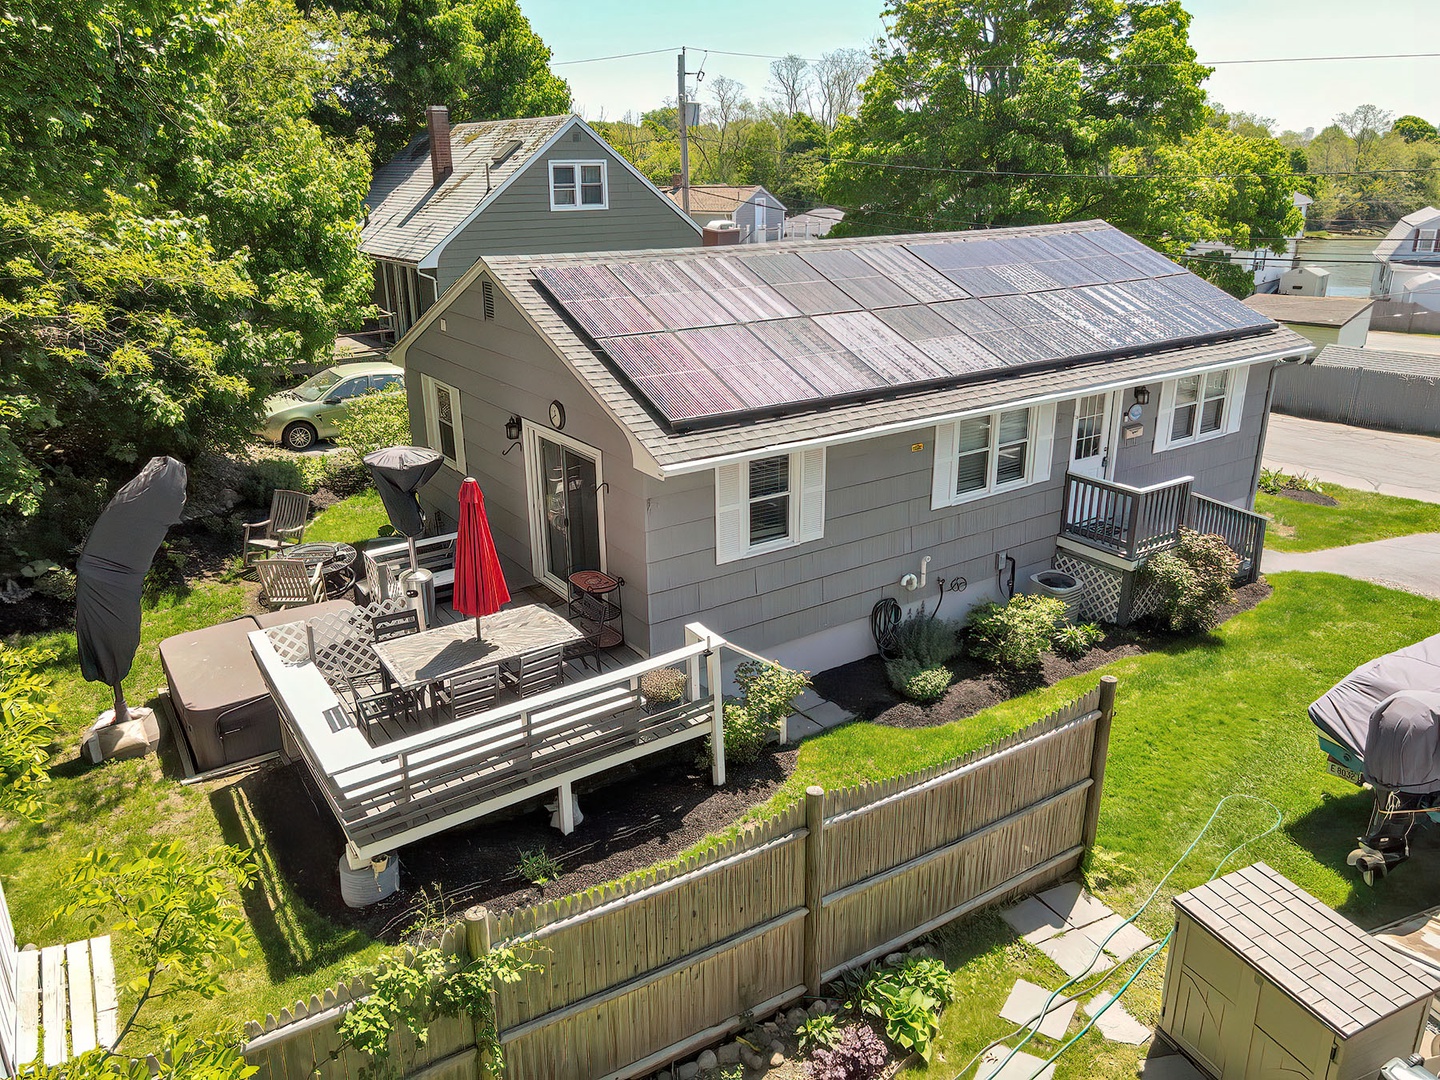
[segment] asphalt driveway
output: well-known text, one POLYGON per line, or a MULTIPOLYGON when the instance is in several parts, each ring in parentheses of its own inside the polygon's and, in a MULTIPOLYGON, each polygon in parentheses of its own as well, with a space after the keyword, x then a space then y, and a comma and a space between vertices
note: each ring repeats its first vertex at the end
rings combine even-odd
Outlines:
POLYGON ((1267 435, 1263 465, 1290 473, 1304 473, 1341 486, 1432 502, 1440 502, 1440 438, 1392 433, 1272 413, 1267 435))

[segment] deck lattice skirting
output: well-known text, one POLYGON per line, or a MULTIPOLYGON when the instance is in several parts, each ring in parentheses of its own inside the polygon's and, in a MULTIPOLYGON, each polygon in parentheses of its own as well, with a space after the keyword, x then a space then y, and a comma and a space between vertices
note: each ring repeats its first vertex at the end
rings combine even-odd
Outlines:
MULTIPOLYGON (((496 1013, 508 1078, 640 1077, 739 1030, 749 1015, 761 1015, 820 990, 820 982, 884 954, 957 917, 1042 886, 1071 872, 1095 837, 1114 702, 1115 681, 1105 679, 1097 689, 1024 730, 968 755, 889 781, 824 792, 817 788, 770 818, 749 823, 710 850, 571 897, 500 915, 476 907, 465 914, 465 950, 471 955, 507 942, 535 948, 541 969, 496 989, 496 1013)), ((344 1001, 338 991, 332 1003, 322 999, 250 1029, 248 1054, 260 1080, 300 1080, 318 1062, 321 1077, 354 1076, 356 1065, 324 1065, 344 1001)), ((484 1074, 462 1038, 446 1027, 412 1057, 401 1047, 402 1076, 430 1080, 471 1080, 484 1074)))

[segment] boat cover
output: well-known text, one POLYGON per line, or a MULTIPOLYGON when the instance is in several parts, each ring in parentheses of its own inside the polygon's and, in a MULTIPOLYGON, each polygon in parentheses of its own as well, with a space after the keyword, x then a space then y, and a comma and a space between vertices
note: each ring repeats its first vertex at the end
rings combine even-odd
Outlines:
POLYGON ((1365 746, 1363 775, 1374 785, 1416 794, 1440 792, 1440 692, 1405 689, 1389 697, 1375 710, 1365 746))
POLYGON ((1440 633, 1399 650, 1388 654, 1359 666, 1309 707, 1309 716, 1313 723, 1334 742, 1349 749, 1358 757, 1364 758, 1371 727, 1371 719, 1378 707, 1393 695, 1403 691, 1440 692, 1440 633))

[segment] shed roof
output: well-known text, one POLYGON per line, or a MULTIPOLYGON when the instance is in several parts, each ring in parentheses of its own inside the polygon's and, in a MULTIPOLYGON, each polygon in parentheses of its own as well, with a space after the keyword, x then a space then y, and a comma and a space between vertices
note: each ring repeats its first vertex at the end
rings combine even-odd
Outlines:
POLYGON ((785 238, 808 238, 813 239, 826 236, 833 227, 845 218, 845 211, 832 206, 819 206, 803 213, 787 216, 784 227, 785 238))
POLYGON ((1332 345, 1325 346, 1314 361, 1315 365, 1324 367, 1362 369, 1430 380, 1440 380, 1440 356, 1364 347, 1332 345))
POLYGON ((365 203, 367 214, 358 247, 373 257, 418 263, 509 179, 524 169, 544 145, 576 116, 560 115, 453 125, 451 132, 453 171, 438 187, 433 184, 429 138, 425 133, 415 138, 391 160, 376 170, 365 203))
MULTIPOLYGON (((682 432, 670 431, 618 375, 596 346, 581 335, 535 278, 537 268, 734 257, 735 249, 714 248, 553 256, 497 256, 482 260, 436 304, 397 349, 399 356, 473 279, 487 269, 554 349, 654 463, 653 470, 637 458, 637 466, 664 475, 692 471, 762 451, 798 448, 870 437, 886 431, 905 431, 1006 405, 1062 399, 1082 392, 1127 386, 1189 372, 1267 358, 1294 357, 1314 351, 1310 342, 1283 327, 1261 328, 1248 336, 1206 343, 1175 343, 1128 355, 1087 358, 1041 370, 986 372, 960 384, 860 401, 830 403, 724 427, 682 432)), ((944 233, 922 236, 849 238, 824 242, 827 250, 924 241, 958 243, 964 238, 996 240, 1112 229, 1102 221, 967 233, 944 233)), ((814 250, 814 242, 790 241, 763 245, 766 254, 814 250)), ((1213 288, 1185 274, 1192 287, 1213 288)))
POLYGON ((1242 302, 1256 312, 1283 323, 1295 323, 1314 326, 1341 327, 1370 308, 1374 302, 1370 299, 1335 296, 1320 297, 1277 293, 1251 295, 1242 302))
MULTIPOLYGON (((1401 218, 1374 250, 1375 256, 1382 261, 1396 255, 1403 241, 1409 238, 1412 232, 1419 228, 1434 228, 1440 220, 1440 210, 1430 205, 1401 218)), ((1406 253, 1400 252, 1402 256, 1406 253)))
MULTIPOLYGON (((716 213, 726 215, 732 214, 741 206, 762 192, 766 197, 765 206, 787 209, 779 200, 760 185, 692 185, 690 187, 690 213, 716 213)), ((680 187, 664 188, 664 193, 678 206, 683 206, 683 193, 680 187)))
POLYGON ((1257 969, 1264 977, 1344 1039, 1440 990, 1440 975, 1423 973, 1401 961, 1397 955, 1261 861, 1174 898, 1175 906, 1257 969))

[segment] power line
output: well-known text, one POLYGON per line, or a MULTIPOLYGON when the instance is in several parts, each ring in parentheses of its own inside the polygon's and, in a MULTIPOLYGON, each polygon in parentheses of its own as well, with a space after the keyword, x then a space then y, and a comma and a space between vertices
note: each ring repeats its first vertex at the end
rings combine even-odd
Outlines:
POLYGON ((551 67, 574 65, 623 59, 676 52, 679 47, 663 48, 571 60, 551 62, 551 67))

